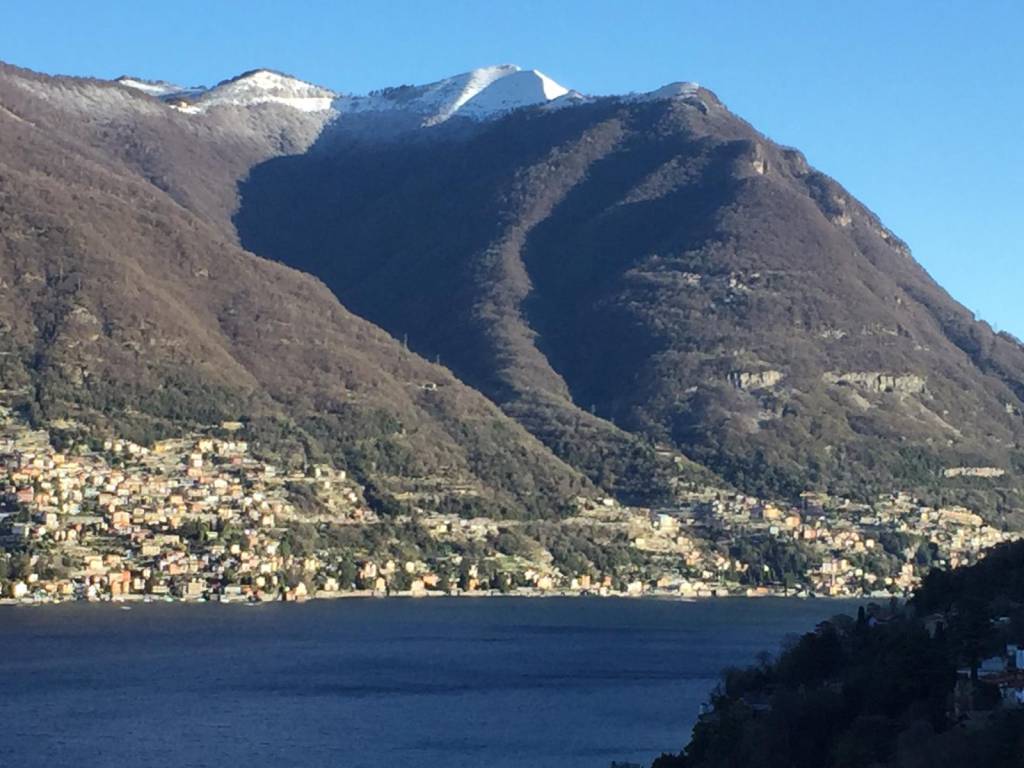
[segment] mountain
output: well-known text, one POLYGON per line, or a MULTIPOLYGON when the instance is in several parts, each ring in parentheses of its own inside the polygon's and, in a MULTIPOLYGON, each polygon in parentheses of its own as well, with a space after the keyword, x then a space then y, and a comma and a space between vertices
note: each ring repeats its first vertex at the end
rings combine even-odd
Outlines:
POLYGON ((626 433, 689 456, 747 491, 793 496, 811 487, 863 498, 899 488, 1006 509, 1018 507, 1024 430, 1024 347, 973 318, 914 261, 906 245, 835 181, 810 167, 799 151, 777 145, 726 109, 710 90, 679 83, 644 96, 575 99, 568 108, 553 109, 557 101, 468 126, 429 126, 370 141, 340 113, 305 154, 274 158, 254 168, 243 185, 236 226, 246 248, 319 276, 351 310, 375 322, 428 358, 438 358, 596 481, 619 485, 587 453, 603 435, 626 433), (603 425, 582 437, 570 425, 587 422, 603 425))
MULTIPOLYGON (((291 464, 328 458, 392 492, 429 495, 496 514, 554 515, 573 494, 594 490, 577 471, 562 462, 498 408, 441 367, 423 360, 383 331, 346 310, 317 279, 241 250, 230 228, 234 180, 260 160, 282 151, 297 151, 316 129, 306 114, 276 101, 265 106, 281 112, 237 115, 242 106, 218 107, 205 123, 126 87, 97 81, 45 77, 6 66, 0 74, 0 396, 37 421, 74 430, 110 428, 141 441, 226 421, 245 421, 249 439, 291 464)), ((236 82, 232 92, 251 93, 236 82)))
POLYGON ((10 67, 0 68, 0 142, 3 146, 4 281, 9 288, 7 376, 48 414, 86 409, 107 418, 128 407, 165 428, 174 423, 264 413, 351 461, 353 435, 374 435, 361 467, 407 482, 450 471, 502 506, 549 510, 594 484, 641 503, 668 502, 679 483, 727 481, 748 492, 786 497, 817 489, 864 499, 903 488, 938 501, 960 500, 996 516, 1020 510, 1024 451, 1024 347, 973 318, 916 264, 905 244, 840 185, 733 114, 707 89, 681 82, 644 94, 596 98, 573 91, 538 71, 497 65, 425 85, 391 88, 363 96, 338 93, 271 70, 255 70, 207 89, 125 78, 113 82, 48 77, 10 67), (197 400, 230 403, 210 411, 197 400))
POLYGON ((499 65, 475 70, 422 86, 407 85, 383 89, 364 96, 337 93, 276 71, 263 69, 249 71, 210 88, 196 87, 186 88, 162 81, 147 81, 125 76, 115 80, 117 84, 156 98, 187 114, 205 113, 216 107, 252 107, 268 104, 287 106, 303 112, 329 113, 333 116, 366 114, 415 117, 415 127, 437 125, 455 117, 474 120, 488 120, 516 109, 556 102, 565 103, 584 98, 536 70, 525 71, 514 65, 499 65))

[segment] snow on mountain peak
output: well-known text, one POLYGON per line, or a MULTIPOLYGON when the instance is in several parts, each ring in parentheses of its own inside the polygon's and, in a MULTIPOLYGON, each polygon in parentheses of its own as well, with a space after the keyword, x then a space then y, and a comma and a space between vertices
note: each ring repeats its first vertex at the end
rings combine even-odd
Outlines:
POLYGON ((694 96, 698 93, 700 86, 694 82, 684 82, 680 81, 671 83, 652 91, 633 96, 631 100, 638 101, 654 101, 678 99, 686 98, 694 96))
POLYGON ((469 117, 485 117, 521 107, 547 103, 568 93, 567 89, 537 70, 517 70, 492 81, 484 88, 465 101, 461 113, 469 117))
POLYGON ((521 71, 519 67, 512 65, 501 65, 476 69, 423 87, 424 93, 420 100, 420 106, 433 113, 430 123, 440 123, 455 115, 460 109, 498 82, 521 71))
POLYGON ((186 113, 200 113, 217 106, 247 107, 268 103, 282 104, 306 112, 328 111, 337 95, 330 90, 269 69, 258 69, 247 72, 208 88, 200 87, 188 89, 161 81, 150 81, 128 77, 118 78, 115 82, 121 85, 157 98, 186 113))
POLYGON ((173 94, 181 93, 187 89, 165 81, 151 81, 125 76, 116 79, 115 82, 121 85, 157 98, 161 98, 173 94))
POLYGON ((281 104, 306 112, 328 111, 336 95, 333 91, 272 70, 260 69, 248 72, 223 82, 206 91, 189 104, 181 107, 184 111, 201 112, 216 106, 238 106, 245 107, 269 103, 281 104))
POLYGON ((456 116, 482 120, 519 108, 544 104, 566 94, 568 90, 541 72, 506 64, 477 69, 422 86, 405 86, 378 91, 366 96, 351 96, 340 98, 335 107, 340 114, 402 111, 416 116, 420 124, 426 126, 440 124, 456 116))
MULTIPOLYGON (((266 104, 283 105, 306 113, 323 113, 326 120, 345 120, 346 115, 380 115, 383 120, 395 120, 406 127, 438 125, 456 117, 477 121, 484 121, 524 107, 543 106, 554 109, 590 102, 594 99, 568 89, 538 70, 525 70, 515 65, 504 64, 479 68, 425 85, 387 88, 364 95, 340 95, 326 88, 268 69, 252 70, 208 88, 187 89, 165 82, 122 77, 115 82, 125 87, 145 93, 189 114, 198 114, 217 107, 250 107, 266 104)), ((617 97, 629 101, 653 101, 683 99, 695 96, 699 88, 695 82, 675 82, 650 92, 617 97)))

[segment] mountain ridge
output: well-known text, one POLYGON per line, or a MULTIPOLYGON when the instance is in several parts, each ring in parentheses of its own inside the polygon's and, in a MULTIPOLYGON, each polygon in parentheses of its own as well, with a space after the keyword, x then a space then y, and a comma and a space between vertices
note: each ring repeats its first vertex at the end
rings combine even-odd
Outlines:
MULTIPOLYGON (((903 487, 937 500, 958 498, 1006 515, 1019 508, 1024 402, 1024 350, 972 318, 913 259, 906 245, 836 182, 812 168, 798 151, 775 144, 728 110, 711 91, 689 83, 672 84, 649 94, 594 98, 567 92, 538 104, 487 111, 488 120, 432 120, 457 103, 456 115, 480 96, 453 86, 424 113, 393 111, 408 119, 380 120, 387 110, 331 113, 335 106, 307 111, 280 100, 216 104, 205 110, 178 109, 123 84, 51 77, 0 66, 0 116, 45 130, 89 161, 141 180, 217 233, 210 245, 250 250, 317 277, 349 308, 428 360, 439 360, 547 446, 556 476, 568 467, 626 499, 670 502, 674 482, 720 476, 748 491, 792 498, 809 489, 866 497, 903 487), (945 476, 947 468, 996 467, 1003 476, 945 476)), ((387 90, 368 97, 393 105, 449 80, 387 90)), ((327 101, 320 91, 302 91, 294 98, 327 101)), ((505 67, 499 83, 525 71, 505 67)))
POLYGON ((688 88, 674 101, 601 100, 557 113, 518 112, 466 135, 424 144, 353 145, 326 132, 307 155, 267 161, 244 181, 237 226, 247 247, 320 275, 349 305, 429 355, 439 355, 462 376, 523 420, 522 403, 545 392, 657 443, 671 444, 747 490, 793 496, 812 486, 860 496, 903 483, 940 496, 947 492, 941 473, 954 463, 989 462, 1015 475, 1020 458, 1021 425, 1017 419, 1023 356, 1021 348, 978 323, 916 264, 905 244, 836 182, 810 167, 799 152, 775 144, 729 112, 709 90, 688 88), (397 229, 379 224, 390 217, 407 225, 397 229), (438 221, 459 222, 458 228, 436 228, 438 221), (317 251, 303 244, 310 231, 317 251))
POLYGON ((514 110, 538 106, 554 108, 589 102, 597 98, 649 100, 684 98, 696 92, 697 84, 684 82, 671 83, 649 92, 598 97, 588 96, 560 84, 539 70, 522 68, 512 63, 482 67, 422 85, 405 85, 376 89, 364 95, 336 91, 271 68, 256 68, 224 80, 211 87, 181 87, 164 80, 147 80, 124 75, 111 82, 151 96, 183 112, 197 114, 217 105, 248 106, 272 102, 304 111, 333 113, 333 120, 351 113, 410 111, 424 116, 420 126, 438 125, 455 116, 476 120, 493 119, 514 110), (310 91, 316 95, 303 98, 294 94, 310 91), (247 85, 248 94, 230 92, 247 85), (271 95, 276 89, 289 95, 271 95))
MULTIPOLYGON (((221 174, 218 184, 230 179, 240 158, 202 153, 185 124, 146 126, 147 111, 122 129, 108 123, 68 122, 59 102, 38 96, 38 88, 53 88, 69 107, 95 103, 109 86, 35 79, 30 89, 12 85, 9 70, 0 72, 0 147, 0 294, 4 299, 0 391, 35 421, 71 421, 86 429, 110 429, 142 441, 227 420, 246 422, 252 440, 294 464, 327 458, 396 492, 414 492, 423 477, 446 477, 455 500, 474 501, 496 514, 515 509, 551 516, 575 493, 593 491, 577 472, 554 458, 529 434, 444 369, 419 358, 386 333, 346 311, 317 279, 241 250, 214 211, 205 210, 197 188, 154 183, 149 171, 161 158, 128 152, 112 135, 146 143, 160 136, 159 148, 178 150, 221 174)), ((258 157, 260 144, 247 149, 258 157)))

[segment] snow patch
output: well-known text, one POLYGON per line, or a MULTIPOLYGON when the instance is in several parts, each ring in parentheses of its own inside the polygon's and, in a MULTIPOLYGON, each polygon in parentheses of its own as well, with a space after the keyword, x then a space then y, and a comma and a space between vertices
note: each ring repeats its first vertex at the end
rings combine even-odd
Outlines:
POLYGON ((166 108, 156 102, 140 99, 127 88, 120 88, 111 83, 85 79, 65 78, 27 78, 12 74, 8 80, 12 85, 45 100, 59 105, 63 108, 82 114, 111 116, 142 113, 155 114, 166 108))
POLYGON ((149 81, 126 77, 121 77, 114 81, 125 87, 136 90, 151 96, 158 98, 183 92, 187 89, 174 84, 162 81, 149 81))
POLYGON ((570 89, 564 94, 550 101, 541 107, 546 111, 554 111, 569 107, 592 103, 596 100, 594 97, 583 94, 578 91, 570 89))
MULTIPOLYGON (((592 102, 595 98, 567 88, 538 70, 524 70, 517 66, 505 64, 480 68, 425 85, 388 88, 365 95, 340 95, 328 89, 267 69, 253 70, 209 88, 183 88, 171 83, 124 77, 114 81, 123 87, 147 94, 187 114, 197 115, 219 107, 247 108, 265 104, 276 104, 307 113, 327 113, 327 119, 344 122, 346 115, 361 115, 372 121, 375 114, 407 129, 437 125, 457 117, 475 121, 490 120, 521 108, 534 107, 555 110, 592 102)), ((698 94, 699 86, 692 82, 675 82, 650 92, 617 97, 625 101, 644 102, 692 98, 698 94)))
POLYGON ((215 107, 248 107, 269 103, 280 104, 304 112, 318 112, 330 110, 336 94, 328 89, 270 70, 256 70, 223 82, 207 90, 196 92, 173 92, 162 97, 181 111, 194 114, 204 112, 215 107))
POLYGON ((641 102, 681 99, 688 98, 697 95, 700 87, 696 82, 674 82, 652 91, 633 95, 627 98, 632 101, 641 102))
POLYGON ((568 89, 537 70, 523 70, 513 65, 499 65, 474 70, 422 86, 404 86, 386 89, 363 96, 343 96, 333 106, 340 115, 400 111, 416 116, 418 122, 423 126, 437 125, 457 116, 478 120, 486 120, 519 108, 546 104, 569 93, 568 89))
POLYGON ((519 108, 547 103, 568 93, 568 89, 536 70, 519 71, 495 80, 472 97, 463 103, 460 114, 467 116, 486 117, 519 108))

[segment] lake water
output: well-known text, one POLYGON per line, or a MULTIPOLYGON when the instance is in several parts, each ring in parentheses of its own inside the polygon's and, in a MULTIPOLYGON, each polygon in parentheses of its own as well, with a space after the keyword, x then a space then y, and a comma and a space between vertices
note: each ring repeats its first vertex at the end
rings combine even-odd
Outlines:
POLYGON ((614 760, 648 763, 662 751, 679 750, 722 667, 750 663, 761 649, 775 650, 787 634, 807 631, 827 616, 856 608, 828 601, 726 599, 691 603, 654 600, 467 598, 414 600, 346 600, 260 606, 155 604, 124 610, 112 605, 0 607, 0 766, 100 768, 297 767, 306 768, 606 768, 614 760))

